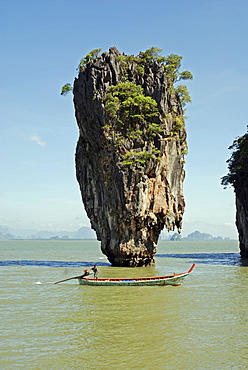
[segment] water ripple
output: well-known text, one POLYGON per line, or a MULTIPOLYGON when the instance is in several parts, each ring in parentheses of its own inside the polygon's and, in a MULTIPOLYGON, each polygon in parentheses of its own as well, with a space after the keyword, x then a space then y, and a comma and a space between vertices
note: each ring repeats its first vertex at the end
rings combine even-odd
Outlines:
MULTIPOLYGON (((156 254, 155 257, 164 258, 190 259, 192 262, 197 263, 216 265, 225 265, 232 266, 230 265, 243 266, 248 266, 248 259, 241 259, 240 254, 238 253, 192 253, 182 254, 156 254)), ((11 266, 15 265, 24 266, 43 266, 56 268, 67 267, 77 268, 78 267, 90 267, 96 264, 99 266, 110 266, 111 264, 107 262, 101 262, 73 261, 48 261, 26 260, 0 260, 0 266, 11 266)))
POLYGON ((194 262, 205 264, 224 265, 229 265, 248 266, 248 260, 246 259, 242 260, 239 253, 192 253, 190 254, 156 254, 156 257, 165 258, 175 258, 190 259, 194 262))
POLYGON ((27 260, 1 260, 0 262, 0 266, 11 266, 15 265, 26 266, 44 266, 57 268, 64 267, 90 267, 96 264, 99 266, 110 266, 110 263, 102 262, 97 262, 75 261, 47 261, 27 260))

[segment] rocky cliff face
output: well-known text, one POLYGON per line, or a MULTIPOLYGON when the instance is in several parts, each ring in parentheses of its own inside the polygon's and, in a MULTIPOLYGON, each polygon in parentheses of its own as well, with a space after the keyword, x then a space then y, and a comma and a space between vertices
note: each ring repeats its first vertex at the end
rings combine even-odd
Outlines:
POLYGON ((239 236, 239 241, 240 253, 242 258, 248 258, 248 132, 244 135, 238 139, 238 149, 233 155, 233 166, 236 166, 234 186, 236 197, 236 225, 238 230, 239 236))
POLYGON ((246 187, 247 188, 242 188, 236 189, 236 224, 238 231, 239 235, 239 239, 240 253, 242 258, 248 258, 248 188, 246 187))
MULTIPOLYGON (((87 64, 74 83, 74 98, 75 112, 80 134, 76 151, 76 172, 86 212, 101 244, 102 251, 113 265, 122 266, 145 266, 154 264, 154 256, 157 250, 157 243, 160 232, 166 226, 167 230, 181 229, 182 219, 185 205, 182 187, 184 178, 183 159, 186 147, 186 134, 183 123, 183 111, 177 94, 169 92, 163 65, 155 61, 143 64, 139 69, 135 61, 123 62, 123 58, 116 48, 111 48, 108 53, 104 53, 87 64), (143 96, 152 98, 145 117, 138 106, 136 113, 131 116, 129 125, 126 108, 131 100, 127 98, 123 104, 124 108, 121 119, 110 110, 120 104, 113 89, 111 100, 107 99, 112 86, 116 86, 121 100, 124 87, 142 86, 143 96), (154 101, 156 105, 151 108, 154 101)), ((134 93, 132 99, 142 96, 134 93)), ((144 108, 147 100, 144 100, 144 108)))

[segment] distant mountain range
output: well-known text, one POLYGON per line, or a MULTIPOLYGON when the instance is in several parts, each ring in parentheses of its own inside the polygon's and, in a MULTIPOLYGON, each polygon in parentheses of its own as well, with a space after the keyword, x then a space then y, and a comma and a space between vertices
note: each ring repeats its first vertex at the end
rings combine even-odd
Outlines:
MULTIPOLYGON (((29 229, 16 229, 8 227, 3 226, 2 228, 0 225, 0 240, 58 240, 96 240, 96 235, 95 231, 90 228, 85 226, 80 228, 76 231, 59 231, 59 232, 43 230, 44 231, 40 231, 29 229)), ((185 240, 191 241, 204 240, 229 240, 230 238, 214 237, 209 234, 196 231, 190 234, 186 237, 182 237, 179 233, 174 233, 172 236, 162 231, 160 235, 159 240, 163 241, 166 240, 176 241, 185 240)))
POLYGON ((29 229, 15 229, 8 227, 0 227, 0 240, 16 240, 23 239, 38 240, 47 239, 54 240, 83 239, 96 239, 96 235, 94 231, 90 228, 85 226, 75 231, 70 232, 65 230, 66 231, 59 231, 59 232, 43 230, 44 231, 40 231, 29 229))

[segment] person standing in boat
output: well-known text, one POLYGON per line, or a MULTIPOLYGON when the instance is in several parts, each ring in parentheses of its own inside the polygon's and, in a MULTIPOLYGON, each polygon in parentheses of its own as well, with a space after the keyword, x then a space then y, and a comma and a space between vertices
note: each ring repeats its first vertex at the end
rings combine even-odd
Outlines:
POLYGON ((80 275, 80 278, 83 278, 90 275, 91 273, 90 269, 86 269, 85 271, 84 269, 84 273, 81 277, 80 275))
POLYGON ((94 279, 97 279, 98 277, 98 270, 96 265, 94 265, 92 269, 92 270, 94 274, 94 279))

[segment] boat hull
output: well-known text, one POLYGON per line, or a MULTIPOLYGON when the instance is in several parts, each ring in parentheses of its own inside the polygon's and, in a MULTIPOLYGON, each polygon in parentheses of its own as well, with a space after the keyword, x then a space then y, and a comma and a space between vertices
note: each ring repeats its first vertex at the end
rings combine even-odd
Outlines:
POLYGON ((184 273, 166 276, 155 277, 147 278, 135 278, 131 279, 119 278, 113 279, 115 278, 100 278, 96 279, 84 278, 78 277, 78 281, 80 285, 103 286, 150 286, 161 285, 159 286, 171 285, 176 286, 181 285, 183 281, 189 274, 193 269, 195 265, 193 264, 188 272, 184 273))

